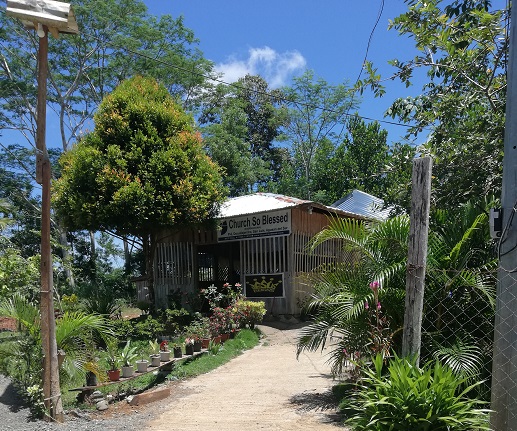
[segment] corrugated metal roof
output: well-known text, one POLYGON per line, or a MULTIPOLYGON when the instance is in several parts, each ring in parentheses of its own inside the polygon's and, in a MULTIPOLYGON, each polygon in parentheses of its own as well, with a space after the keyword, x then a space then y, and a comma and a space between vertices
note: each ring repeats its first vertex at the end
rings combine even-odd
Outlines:
POLYGON ((223 218, 241 215, 268 211, 301 205, 313 202, 300 199, 272 193, 254 193, 256 194, 246 195, 228 199, 221 207, 220 213, 219 217, 223 218))
POLYGON ((332 208, 337 208, 343 211, 362 215, 362 216, 379 220, 384 220, 389 217, 390 209, 384 209, 384 201, 381 199, 367 193, 357 190, 353 190, 353 191, 341 199, 331 205, 332 208))

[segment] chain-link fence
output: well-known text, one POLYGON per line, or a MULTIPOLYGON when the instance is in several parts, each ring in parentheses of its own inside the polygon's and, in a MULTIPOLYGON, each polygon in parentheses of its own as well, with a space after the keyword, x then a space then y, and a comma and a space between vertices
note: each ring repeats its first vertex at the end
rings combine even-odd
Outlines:
POLYGON ((490 401, 494 327, 496 270, 445 270, 431 270, 428 274, 428 279, 424 299, 424 308, 422 326, 422 339, 421 352, 422 362, 432 359, 438 359, 447 364, 454 370, 468 377, 468 383, 482 382, 475 389, 478 398, 490 401))

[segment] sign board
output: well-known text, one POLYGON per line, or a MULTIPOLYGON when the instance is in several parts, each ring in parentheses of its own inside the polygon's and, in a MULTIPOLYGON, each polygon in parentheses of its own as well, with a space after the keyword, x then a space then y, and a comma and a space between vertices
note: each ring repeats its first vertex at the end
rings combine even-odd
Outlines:
POLYGON ((284 297, 283 273, 277 274, 249 274, 245 275, 245 296, 249 298, 261 298, 284 297))
POLYGON ((282 210, 277 210, 264 213, 249 214, 221 219, 219 223, 218 236, 218 242, 231 241, 242 239, 263 237, 284 236, 291 234, 291 209, 284 209, 282 210))

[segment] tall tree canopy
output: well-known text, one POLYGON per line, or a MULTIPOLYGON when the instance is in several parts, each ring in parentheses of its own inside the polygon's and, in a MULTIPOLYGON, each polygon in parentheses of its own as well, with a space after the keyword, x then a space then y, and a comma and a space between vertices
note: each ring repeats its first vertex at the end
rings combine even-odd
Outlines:
POLYGON ((200 118, 200 123, 206 125, 203 129, 207 151, 215 161, 226 169, 225 181, 233 197, 259 190, 267 190, 271 183, 278 181, 285 149, 279 147, 274 142, 280 138, 280 127, 285 121, 285 110, 279 107, 281 91, 269 89, 267 82, 259 76, 247 75, 231 86, 220 85, 205 96, 203 109, 200 118))
MULTIPOLYGON (((51 147, 59 144, 65 152, 86 128, 101 100, 123 80, 139 73, 154 76, 167 87, 172 94, 182 98, 185 102, 194 100, 206 79, 202 76, 211 73, 212 64, 204 58, 196 46, 197 42, 192 32, 184 26, 182 17, 175 19, 168 15, 163 15, 159 18, 149 15, 143 0, 79 0, 72 2, 81 34, 64 36, 56 40, 52 38, 49 47, 49 73, 48 100, 49 106, 59 120, 59 140, 49 143, 51 147)), ((27 143, 34 143, 35 128, 37 36, 34 31, 25 30, 19 21, 0 13, 0 128, 19 130, 24 135, 27 143)))
POLYGON ((335 86, 329 84, 323 79, 316 79, 313 72, 308 70, 301 76, 293 80, 293 85, 283 89, 285 99, 288 101, 289 121, 285 129, 285 133, 291 145, 291 166, 287 168, 283 178, 289 182, 295 181, 295 187, 304 191, 298 194, 301 198, 312 199, 315 191, 314 178, 314 167, 319 151, 330 142, 335 145, 344 134, 347 115, 351 110, 356 108, 358 102, 352 90, 343 84, 335 86))
POLYGON ((218 206, 224 197, 219 167, 203 152, 200 134, 194 131, 193 119, 183 111, 164 87, 151 78, 136 77, 124 82, 102 101, 95 116, 95 129, 87 135, 71 150, 61 157, 62 176, 55 184, 54 202, 58 215, 70 229, 110 230, 122 234, 130 234, 142 238, 147 261, 148 275, 152 278, 152 260, 158 232, 165 227, 179 227, 203 222, 217 214, 218 206))
MULTIPOLYGON (((395 76, 409 86, 418 70, 427 71, 427 79, 419 96, 396 99, 387 114, 413 125, 409 133, 431 132, 426 143, 421 150, 433 156, 435 160, 433 170, 435 191, 438 204, 442 202, 452 205, 499 192, 501 184, 508 42, 508 10, 494 10, 489 0, 476 0, 447 2, 440 0, 406 0, 408 11, 392 21, 391 27, 401 34, 413 38, 418 52, 413 59, 405 60, 394 59, 391 63, 396 69, 395 76)), ((380 84, 381 77, 370 67, 370 78, 358 84, 363 88, 369 83, 379 96, 385 91, 380 84)))

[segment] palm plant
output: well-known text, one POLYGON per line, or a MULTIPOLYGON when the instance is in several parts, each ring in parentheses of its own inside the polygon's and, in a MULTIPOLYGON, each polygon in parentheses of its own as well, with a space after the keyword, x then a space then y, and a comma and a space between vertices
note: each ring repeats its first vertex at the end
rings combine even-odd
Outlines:
MULTIPOLYGON (((392 335, 402 326, 405 288, 405 265, 407 257, 407 238, 409 230, 409 220, 407 216, 398 216, 383 222, 364 223, 358 220, 333 218, 329 220, 329 226, 314 237, 310 245, 312 251, 325 241, 339 239, 343 242, 344 251, 350 256, 350 260, 330 267, 322 267, 310 274, 310 281, 314 288, 314 293, 308 307, 308 313, 314 315, 313 323, 303 329, 298 340, 297 353, 307 350, 323 349, 330 339, 332 346, 329 360, 334 373, 340 373, 344 364, 353 356, 364 355, 381 348, 375 336, 382 330, 385 343, 391 344, 392 335), (378 311, 381 306, 383 317, 389 316, 389 322, 384 318, 383 328, 373 328, 367 304, 371 304, 378 311), (370 288, 371 282, 376 282, 377 289, 370 288)), ((379 312, 373 324, 378 324, 379 312)))
MULTIPOLYGON (((77 311, 65 313, 61 318, 56 320, 56 337, 57 347, 66 353, 66 358, 61 370, 61 375, 63 382, 77 374, 83 375, 88 371, 101 376, 102 372, 92 355, 101 339, 109 338, 113 335, 108 321, 99 315, 87 315, 82 312, 77 311)), ((15 295, 0 302, 0 316, 11 317, 17 321, 20 331, 37 347, 30 351, 41 350, 40 326, 39 309, 37 305, 28 301, 24 296, 15 295)), ((17 354, 15 349, 0 352, 3 359, 7 354, 17 354)), ((37 362, 37 358, 30 357, 26 362, 37 362)), ((20 348, 26 349, 26 346, 20 348)))

